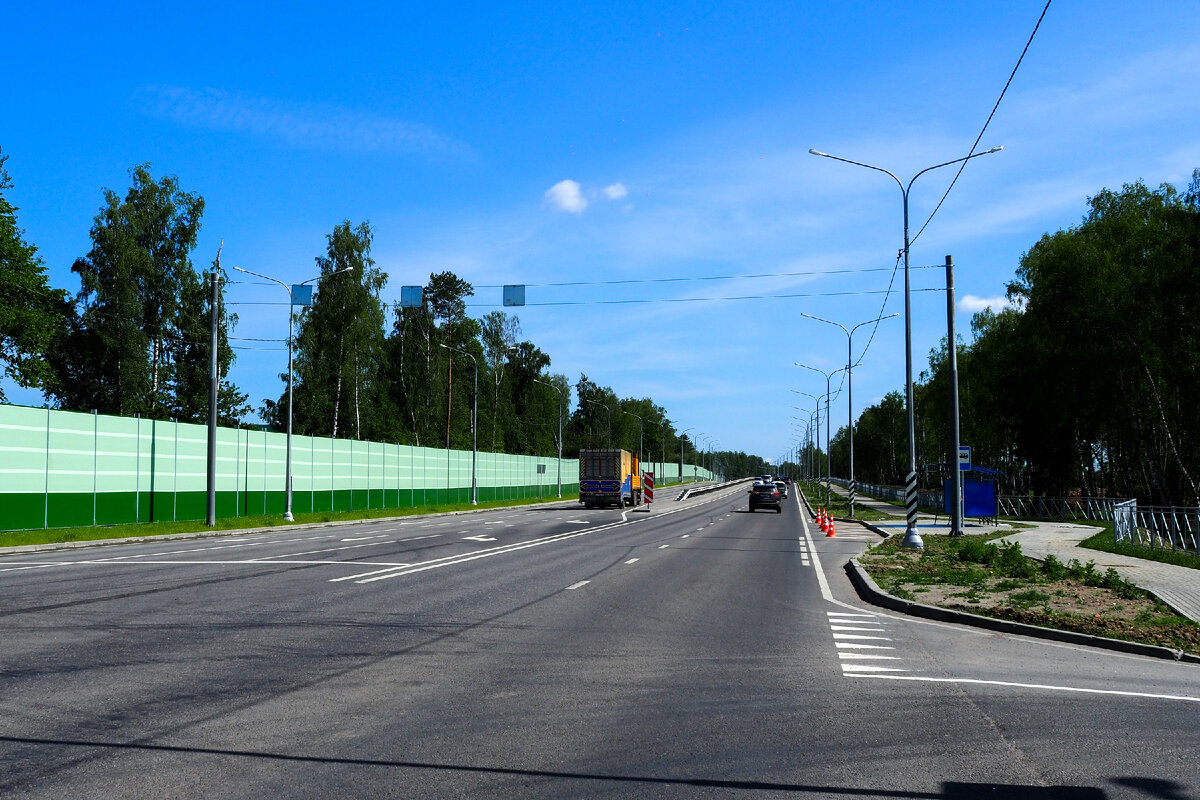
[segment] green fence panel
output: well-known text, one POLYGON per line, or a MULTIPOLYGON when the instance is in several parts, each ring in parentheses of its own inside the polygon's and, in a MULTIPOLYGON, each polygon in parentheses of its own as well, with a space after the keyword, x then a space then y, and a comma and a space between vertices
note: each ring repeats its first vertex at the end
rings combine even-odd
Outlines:
MULTIPOLYGON (((202 425, 15 406, 0 405, 0 530, 204 519, 207 511, 207 427, 202 425)), ((293 512, 299 513, 372 508, 405 508, 471 501, 473 473, 476 497, 482 502, 553 497, 557 493, 560 470, 564 495, 578 493, 577 462, 550 457, 463 451, 297 435, 292 437, 293 512)), ((283 513, 286 503, 287 435, 254 429, 218 428, 216 452, 216 497, 218 517, 283 513)), ((642 465, 655 473, 659 484, 679 481, 679 463, 642 465)), ((685 464, 684 479, 711 477, 708 472, 685 464)))

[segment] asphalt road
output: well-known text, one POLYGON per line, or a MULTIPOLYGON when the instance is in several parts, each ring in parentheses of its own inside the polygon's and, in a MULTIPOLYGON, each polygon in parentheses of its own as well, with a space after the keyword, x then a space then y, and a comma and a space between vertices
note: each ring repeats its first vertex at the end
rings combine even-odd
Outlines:
POLYGON ((1198 667, 906 618, 862 604, 840 568, 874 536, 844 528, 831 540, 804 523, 794 496, 781 513, 747 513, 745 487, 684 502, 663 501, 651 512, 582 509, 572 504, 198 540, 156 542, 0 557, 0 797, 88 798, 495 797, 1200 798, 1200 673, 1198 667))

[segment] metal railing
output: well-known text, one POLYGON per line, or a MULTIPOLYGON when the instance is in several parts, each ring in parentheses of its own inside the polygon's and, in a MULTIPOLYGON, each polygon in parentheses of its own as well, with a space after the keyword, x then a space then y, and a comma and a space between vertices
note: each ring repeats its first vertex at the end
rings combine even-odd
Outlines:
POLYGON ((1114 524, 1114 539, 1118 542, 1127 542, 1156 549, 1184 550, 1193 553, 1200 552, 1198 545, 1198 533, 1200 529, 1200 509, 1193 507, 1155 506, 1138 506, 1135 499, 1116 504, 1113 520, 1114 524))
POLYGON ((1074 497, 1054 498, 1023 496, 997 496, 997 511, 999 516, 1027 518, 1096 521, 1112 521, 1114 516, 1114 506, 1124 501, 1120 498, 1074 497))
MULTIPOLYGON (((997 516, 1038 519, 1057 519, 1075 521, 1112 521, 1114 517, 1114 508, 1124 501, 1120 498, 1074 497, 1056 498, 1025 496, 997 496, 997 516)), ((857 491, 868 496, 900 503, 904 502, 904 490, 901 488, 858 482, 857 491)), ((923 491, 918 493, 918 504, 921 509, 939 511, 944 508, 943 491, 923 491)), ((843 486, 849 485, 847 479, 833 478, 833 482, 843 486)), ((1185 509, 1173 509, 1178 513, 1185 509)))

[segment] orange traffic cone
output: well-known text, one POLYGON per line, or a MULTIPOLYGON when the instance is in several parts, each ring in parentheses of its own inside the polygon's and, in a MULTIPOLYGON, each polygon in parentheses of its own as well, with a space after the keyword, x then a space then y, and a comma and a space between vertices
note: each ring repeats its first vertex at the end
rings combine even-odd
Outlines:
POLYGON ((834 525, 834 521, 832 515, 827 516, 827 521, 826 538, 835 538, 836 536, 834 525))
POLYGON ((824 510, 819 508, 816 514, 815 521, 820 530, 824 531, 825 526, 824 519, 824 510))

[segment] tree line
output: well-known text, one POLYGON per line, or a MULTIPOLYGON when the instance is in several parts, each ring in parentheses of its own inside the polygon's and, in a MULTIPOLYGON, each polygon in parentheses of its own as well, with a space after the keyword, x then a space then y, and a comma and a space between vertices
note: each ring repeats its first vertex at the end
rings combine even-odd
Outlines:
MULTIPOLYGON (((472 285, 449 271, 431 274, 418 307, 396 308, 391 321, 381 293, 388 279, 370 255, 374 233, 369 223, 343 221, 326 236, 325 251, 314 259, 321 276, 311 308, 295 310, 293 431, 299 434, 461 449, 527 454, 576 456, 580 448, 609 446, 641 451, 644 462, 699 463, 737 475, 762 471, 762 459, 737 452, 696 454, 695 443, 677 432, 665 409, 650 398, 623 397, 583 375, 572 385, 565 375, 550 372, 551 356, 522 336, 519 318, 496 310, 477 320, 466 314, 466 299, 474 294, 472 285)), ((53 408, 199 423, 208 418, 211 302, 207 274, 218 272, 218 417, 221 425, 237 425, 256 409, 228 376, 237 354, 229 339, 238 322, 224 301, 229 276, 217 257, 202 275, 192 261, 205 205, 202 196, 181 189, 177 177, 154 178, 147 163, 130 169, 131 185, 123 196, 107 188, 90 232, 91 248, 71 265, 81 284, 76 295, 50 286, 44 262, 16 223, 16 211, 3 194, 12 184, 0 154, 0 357, 5 375, 20 386, 39 388, 53 408)), ((263 399, 257 411, 269 429, 285 431, 287 418, 286 372, 280 373, 280 395, 263 399)))
MULTIPOLYGON (((1088 209, 1079 226, 1045 235, 1025 253, 1007 290, 1008 308, 973 315, 970 343, 957 342, 962 443, 972 446, 972 462, 998 471, 998 491, 1009 494, 1133 497, 1154 505, 1200 505, 1200 395, 1200 201, 1200 170, 1195 170, 1184 192, 1166 183, 1152 190, 1139 181, 1115 191, 1104 189, 1088 200, 1088 209)), ((907 471, 907 425, 903 392, 895 391, 860 413, 854 429, 855 472, 857 480, 900 486, 907 471)), ((944 338, 914 386, 917 459, 923 487, 940 487, 945 464, 950 463, 948 346, 944 338)), ((844 426, 829 447, 834 475, 849 475, 849 434, 844 426)))
MULTIPOLYGON (((972 445, 974 463, 997 470, 1000 491, 1007 493, 1131 496, 1158 505, 1200 503, 1200 419, 1189 412, 1200 405, 1200 208, 1199 169, 1184 192, 1166 183, 1151 191, 1141 181, 1094 195, 1079 226, 1045 235, 1024 254, 1007 289, 1010 307, 973 316, 970 343, 957 342, 962 443, 972 445)), ((551 356, 522 337, 519 318, 496 310, 476 320, 465 313, 472 286, 451 272, 431 273, 420 306, 389 311, 380 294, 388 279, 371 258, 372 227, 345 221, 334 227, 315 262, 322 276, 313 306, 296 314, 294 431, 302 434, 470 449, 473 405, 478 411, 475 432, 480 450, 573 457, 583 446, 641 448, 644 462, 701 462, 732 477, 772 471, 762 458, 737 452, 695 454, 695 443, 677 433, 664 408, 650 398, 623 397, 581 374, 576 382, 550 371, 551 356)), ((203 197, 183 190, 174 176, 155 179, 145 163, 130 170, 131 185, 123 195, 107 189, 90 231, 91 248, 72 263, 81 287, 75 295, 50 286, 43 261, 17 224, 5 154, 0 154, 0 362, 5 376, 20 386, 39 388, 54 408, 203 423, 208 415, 210 301, 205 277, 191 262, 204 210, 203 197)), ((901 485, 907 470, 907 429, 903 394, 896 390, 860 413, 855 422, 855 469, 858 480, 901 485)), ((914 387, 918 462, 922 485, 937 487, 949 462, 947 343, 943 339, 914 387)), ((247 395, 227 378, 236 355, 229 338, 238 321, 223 301, 226 285, 218 257, 207 269, 219 273, 219 420, 236 425, 254 410, 247 395)), ((259 414, 274 431, 286 426, 285 372, 278 396, 262 399, 259 414)), ((841 428, 828 446, 835 474, 848 475, 848 429, 841 428)), ((799 464, 777 469, 800 475, 799 464)))

